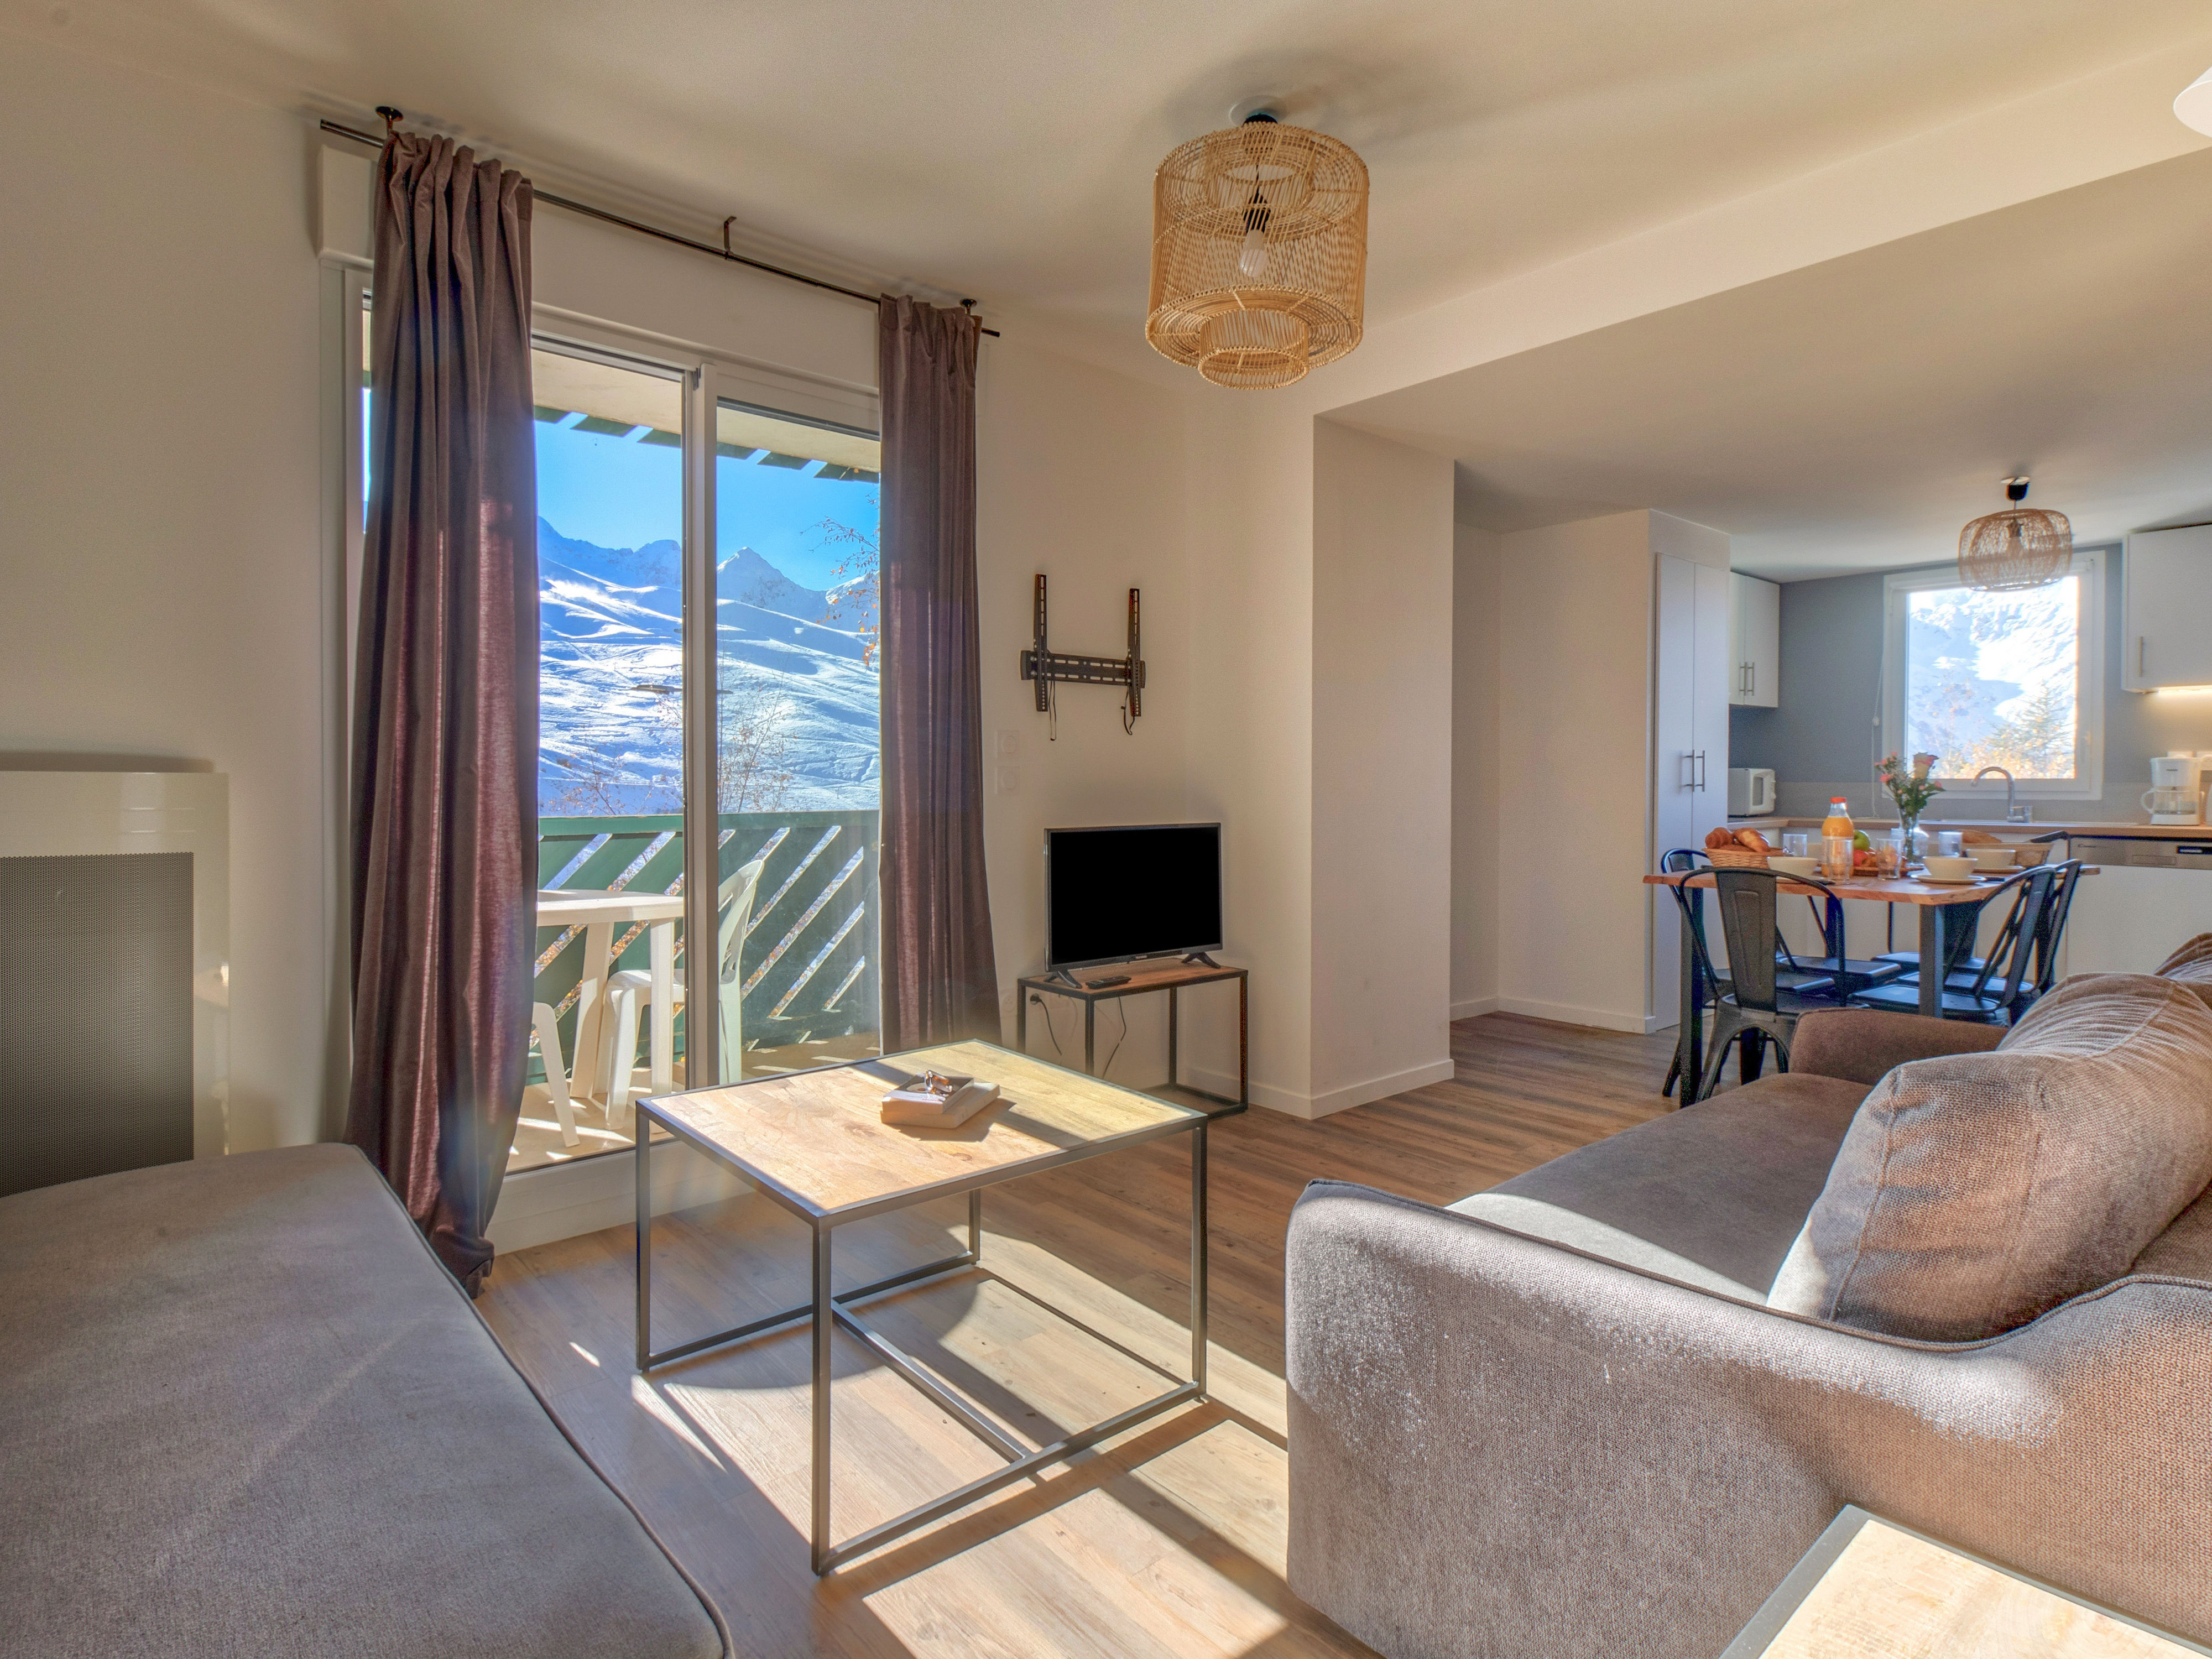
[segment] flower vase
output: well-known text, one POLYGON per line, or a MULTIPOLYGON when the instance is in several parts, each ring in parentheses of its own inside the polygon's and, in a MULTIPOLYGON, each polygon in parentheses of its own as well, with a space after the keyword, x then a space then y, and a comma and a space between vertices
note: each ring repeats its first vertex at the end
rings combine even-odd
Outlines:
POLYGON ((1917 815, 1906 814, 1900 811, 1900 826, 1899 873, 1903 874, 1919 862, 1917 841, 1917 815))

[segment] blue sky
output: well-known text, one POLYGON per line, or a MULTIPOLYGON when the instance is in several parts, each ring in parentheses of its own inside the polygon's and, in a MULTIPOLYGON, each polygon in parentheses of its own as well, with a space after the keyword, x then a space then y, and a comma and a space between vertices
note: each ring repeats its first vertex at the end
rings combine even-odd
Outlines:
MULTIPOLYGON (((589 434, 542 422, 536 424, 538 512, 562 535, 605 546, 629 547, 681 537, 682 519, 680 450, 611 434, 589 434)), ((872 530, 877 518, 878 484, 817 479, 796 471, 723 458, 716 465, 718 549, 724 559, 749 544, 793 580, 811 588, 826 588, 851 550, 828 541, 817 528, 825 519, 872 530)))

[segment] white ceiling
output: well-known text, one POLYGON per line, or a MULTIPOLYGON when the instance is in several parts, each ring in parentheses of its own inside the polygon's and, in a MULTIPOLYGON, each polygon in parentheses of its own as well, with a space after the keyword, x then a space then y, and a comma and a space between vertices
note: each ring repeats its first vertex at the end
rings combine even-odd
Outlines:
POLYGON ((1350 406, 1337 416, 1458 460, 1462 520, 1506 531, 1633 507, 1654 507, 1729 532, 1736 567, 1781 580, 1954 558, 1962 523, 2002 504, 1999 478, 2020 471, 2034 477, 2031 504, 2067 512, 2085 543, 2156 525, 2212 520, 2212 151, 2201 151, 1610 327, 1350 406))
POLYGON ((1139 341, 1145 297, 1152 170, 1173 143, 1218 125, 1236 100, 1262 93, 1361 150, 1373 173, 1370 316, 1379 321, 2208 30, 2203 0, 1111 0, 1079 6, 1022 0, 766 3, 762 0, 0 0, 0 23, 288 103, 362 111, 381 102, 611 188, 817 251, 836 263, 1139 341))

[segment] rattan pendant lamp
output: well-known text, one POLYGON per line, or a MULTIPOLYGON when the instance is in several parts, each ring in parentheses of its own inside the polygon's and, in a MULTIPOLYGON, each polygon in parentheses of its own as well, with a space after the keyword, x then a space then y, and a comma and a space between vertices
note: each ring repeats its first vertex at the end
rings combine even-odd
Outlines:
POLYGON ((2064 575, 2069 567, 2073 544, 2070 522, 2063 513, 2022 507, 2031 481, 2026 476, 2003 479, 2011 507, 1972 520, 1961 532, 1958 557, 1959 574, 1963 585, 1992 592, 2043 587, 2064 575))
POLYGON ((1172 150, 1157 172, 1147 339, 1158 351, 1219 386, 1244 388, 1284 387, 1357 347, 1362 334, 1369 178, 1364 165, 1346 144, 1321 133, 1280 122, 1272 112, 1260 109, 1234 126, 1190 141, 1172 150))

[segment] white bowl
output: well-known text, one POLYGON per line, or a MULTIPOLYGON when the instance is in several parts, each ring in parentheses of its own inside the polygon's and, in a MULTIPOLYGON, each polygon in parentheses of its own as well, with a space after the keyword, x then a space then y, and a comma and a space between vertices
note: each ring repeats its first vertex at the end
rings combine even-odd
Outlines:
POLYGON ((1808 877, 1814 875, 1819 868, 1819 860, 1808 857, 1796 857, 1777 854, 1770 854, 1767 860, 1769 868, 1780 874, 1793 877, 1808 877))
POLYGON ((1925 872, 1930 877, 1940 881, 1962 881, 1970 878, 1975 870, 1975 861, 1969 857, 1957 856, 1930 855, 1924 860, 1925 872))
POLYGON ((2014 868, 2018 849, 2008 846, 1977 846, 1971 849, 1970 855, 1978 869, 1984 871, 2001 871, 2014 868))

